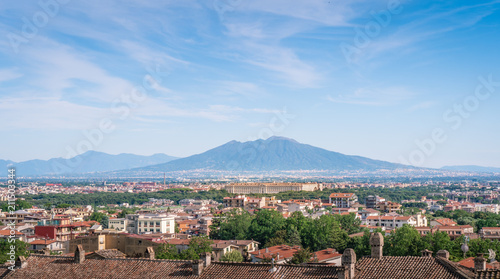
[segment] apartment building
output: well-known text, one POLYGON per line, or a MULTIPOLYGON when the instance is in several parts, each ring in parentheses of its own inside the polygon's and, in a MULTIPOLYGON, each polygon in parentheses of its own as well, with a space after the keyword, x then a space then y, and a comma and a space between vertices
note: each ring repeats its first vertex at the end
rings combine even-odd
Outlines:
POLYGON ((387 201, 376 204, 378 205, 377 206, 377 210, 381 211, 382 212, 391 213, 399 211, 402 206, 402 205, 395 202, 387 201))
POLYGON ((127 227, 127 219, 125 218, 110 218, 108 222, 108 228, 113 229, 120 232, 125 232, 127 227))
POLYGON ((141 234, 150 233, 148 234, 157 233, 161 233, 163 234, 168 233, 175 234, 175 221, 173 216, 169 216, 165 214, 127 214, 125 219, 127 231, 134 234, 141 234))
POLYGON ((330 203, 334 206, 340 208, 348 208, 358 201, 358 197, 353 193, 332 193, 329 197, 329 203, 330 203))
POLYGON ((365 221, 367 225, 371 226, 384 227, 387 229, 393 229, 401 227, 405 224, 416 227, 415 226, 417 225, 417 221, 415 217, 411 216, 368 216, 365 221))

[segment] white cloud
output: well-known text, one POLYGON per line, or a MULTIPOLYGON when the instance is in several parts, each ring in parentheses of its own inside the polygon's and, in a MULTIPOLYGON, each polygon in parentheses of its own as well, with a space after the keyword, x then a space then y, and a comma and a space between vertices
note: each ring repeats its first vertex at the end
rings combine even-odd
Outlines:
POLYGON ((16 79, 23 76, 21 73, 19 73, 17 69, 0 69, 0 83, 11 80, 16 79))
POLYGON ((384 106, 393 105, 397 104, 414 96, 412 92, 407 89, 403 87, 392 87, 380 88, 365 87, 361 88, 357 88, 354 92, 342 95, 342 94, 335 96, 328 95, 326 98, 329 101, 336 103, 340 103, 357 105, 378 106, 384 106))

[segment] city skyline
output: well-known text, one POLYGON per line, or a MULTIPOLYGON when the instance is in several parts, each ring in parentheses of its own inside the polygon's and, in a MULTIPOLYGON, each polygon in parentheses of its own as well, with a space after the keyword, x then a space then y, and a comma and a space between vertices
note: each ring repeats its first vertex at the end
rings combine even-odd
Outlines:
POLYGON ((0 100, 0 115, 4 120, 0 159, 19 161, 71 156, 69 151, 91 149, 111 154, 128 153, 143 155, 162 153, 178 157, 185 157, 203 152, 232 140, 247 141, 274 136, 282 136, 332 151, 392 162, 431 167, 450 165, 475 165, 500 167, 500 133, 498 126, 500 98, 499 43, 499 1, 441 3, 406 1, 339 2, 335 1, 296 1, 293 6, 284 1, 216 1, 205 2, 125 2, 92 2, 55 1, 24 3, 4 2, 0 24, 0 100))

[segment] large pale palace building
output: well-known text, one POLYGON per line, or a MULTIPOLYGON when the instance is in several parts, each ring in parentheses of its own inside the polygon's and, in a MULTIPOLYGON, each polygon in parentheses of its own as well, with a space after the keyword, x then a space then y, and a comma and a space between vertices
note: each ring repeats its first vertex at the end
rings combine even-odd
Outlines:
POLYGON ((323 190, 323 184, 313 183, 233 183, 225 186, 225 190, 231 193, 241 194, 264 193, 277 193, 287 191, 308 191, 323 190))

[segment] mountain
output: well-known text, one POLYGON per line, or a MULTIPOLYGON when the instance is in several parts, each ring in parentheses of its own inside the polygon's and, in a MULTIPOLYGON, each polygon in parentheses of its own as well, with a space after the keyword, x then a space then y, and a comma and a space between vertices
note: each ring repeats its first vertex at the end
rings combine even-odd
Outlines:
POLYGON ((70 159, 56 158, 45 160, 31 160, 17 163, 10 161, 0 160, 0 166, 5 165, 4 169, 11 164, 16 167, 16 172, 18 176, 33 176, 73 174, 112 171, 123 169, 127 169, 159 164, 169 162, 178 158, 162 154, 156 154, 149 156, 144 156, 124 153, 116 155, 112 155, 100 152, 93 151, 89 151, 70 159))
POLYGON ((173 171, 203 170, 240 171, 277 171, 302 170, 358 171, 356 170, 370 171, 386 169, 391 170, 399 168, 410 168, 412 167, 367 158, 358 156, 352 156, 330 151, 305 144, 300 143, 292 139, 280 137, 272 137, 266 140, 260 140, 245 142, 232 141, 203 153, 161 164, 131 170, 133 171, 162 171, 166 172, 173 171))
POLYGON ((440 169, 444 170, 457 171, 474 172, 491 173, 500 173, 500 168, 491 167, 487 167, 472 165, 464 165, 460 166, 445 166, 440 169))

